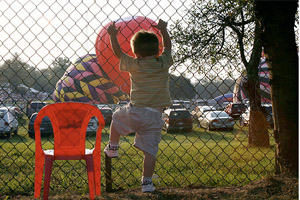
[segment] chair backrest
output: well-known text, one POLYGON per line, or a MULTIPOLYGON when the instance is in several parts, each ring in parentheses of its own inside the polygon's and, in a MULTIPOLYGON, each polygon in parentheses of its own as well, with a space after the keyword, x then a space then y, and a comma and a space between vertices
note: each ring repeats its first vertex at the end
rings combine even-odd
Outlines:
POLYGON ((85 146, 86 132, 90 119, 94 116, 97 118, 99 126, 96 135, 96 139, 95 150, 101 147, 101 131, 105 124, 103 117, 100 110, 95 106, 89 104, 74 102, 65 102, 63 103, 56 103, 48 105, 42 108, 39 112, 37 116, 34 124, 36 144, 36 151, 42 151, 40 128, 40 125, 44 116, 48 116, 51 122, 53 128, 54 138, 54 157, 67 156, 78 156, 80 160, 85 154, 85 146))

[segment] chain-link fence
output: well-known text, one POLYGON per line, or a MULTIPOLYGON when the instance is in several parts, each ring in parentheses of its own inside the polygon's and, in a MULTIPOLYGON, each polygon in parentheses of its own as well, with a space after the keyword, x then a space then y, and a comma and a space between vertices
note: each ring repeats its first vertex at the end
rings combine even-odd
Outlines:
MULTIPOLYGON (((261 81, 260 86, 263 106, 267 110, 266 117, 270 125, 267 131, 270 147, 260 148, 248 145, 249 100, 243 86, 247 79, 242 60, 250 58, 254 31, 254 23, 245 23, 245 27, 237 30, 243 31, 245 56, 240 58, 239 38, 235 34, 234 29, 223 25, 234 20, 247 20, 251 14, 251 4, 238 7, 236 3, 220 3, 218 7, 213 1, 157 1, 103 1, 37 0, 33 1, 7 0, 1 2, 1 30, 0 97, 1 101, 0 116, 1 150, 0 169, 0 194, 17 194, 32 195, 34 190, 34 181, 35 145, 33 124, 36 113, 47 104, 69 100, 95 104, 102 112, 106 119, 106 125, 102 132, 102 149, 108 143, 109 127, 112 112, 127 102, 129 95, 129 75, 118 72, 118 62, 112 53, 106 31, 107 25, 112 21, 117 21, 116 25, 122 27, 121 32, 123 39, 119 39, 123 50, 130 54, 129 40, 132 33, 142 28, 155 31, 151 25, 161 19, 167 21, 173 45, 174 64, 170 71, 170 88, 173 107, 167 108, 163 115, 165 122, 158 154, 155 172, 158 178, 154 180, 158 187, 168 187, 196 185, 221 186, 246 184, 250 182, 275 173, 275 154, 272 124, 272 108, 270 104, 270 91, 267 68, 262 59, 258 71, 261 81), (237 16, 240 8, 249 9, 242 18, 237 16), (215 34, 206 34, 210 30, 217 30, 215 34)), ((134 132, 128 136, 121 138, 120 158, 109 160, 102 154, 101 177, 103 186, 111 189, 132 188, 139 186, 142 172, 143 154, 133 147, 134 132), (105 170, 111 171, 110 181, 105 180, 105 170)), ((80 194, 89 192, 84 161, 56 161, 53 166, 50 194, 55 194, 67 190, 80 194)), ((48 148, 53 146, 52 128, 47 131, 47 127, 42 132, 42 144, 48 148)), ((90 143, 95 140, 94 130, 91 126, 86 134, 90 143)))

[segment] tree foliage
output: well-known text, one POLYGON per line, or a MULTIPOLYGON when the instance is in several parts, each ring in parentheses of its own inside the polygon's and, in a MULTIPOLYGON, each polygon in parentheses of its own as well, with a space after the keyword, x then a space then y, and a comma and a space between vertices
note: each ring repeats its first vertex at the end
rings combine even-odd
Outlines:
POLYGON ((186 11, 184 19, 176 22, 172 27, 171 36, 174 42, 175 52, 174 61, 178 65, 188 61, 190 66, 205 74, 212 73, 216 75, 224 67, 224 63, 230 62, 231 66, 226 64, 227 71, 229 73, 241 66, 240 64, 243 59, 249 59, 248 53, 250 53, 253 41, 255 21, 253 11, 253 4, 246 0, 220 0, 216 1, 204 0, 198 0, 193 3, 190 8, 186 11))
POLYGON ((243 85, 250 101, 250 121, 248 139, 249 145, 269 147, 269 138, 266 122, 263 127, 258 125, 261 120, 262 113, 260 90, 260 84, 258 74, 258 68, 261 57, 262 46, 260 36, 262 31, 261 26, 255 16, 254 5, 251 0, 219 0, 215 1, 199 0, 193 3, 191 7, 187 12, 183 21, 179 21, 174 25, 171 33, 173 41, 175 42, 175 63, 179 65, 188 61, 191 68, 196 68, 207 76, 211 74, 218 77, 222 70, 226 69, 229 73, 233 71, 242 63, 243 69, 247 74, 247 82, 243 85), (229 62, 233 63, 233 65, 224 65, 229 62), (251 112, 259 114, 251 114, 251 112))
POLYGON ((190 99, 195 97, 196 93, 195 89, 190 80, 183 76, 180 76, 170 75, 170 79, 169 83, 170 89, 170 94, 172 99, 190 99))
POLYGON ((14 55, 11 59, 5 60, 3 65, 0 68, 1 77, 0 80, 1 85, 5 84, 6 83, 10 83, 11 86, 13 91, 17 90, 17 87, 22 83, 30 85, 34 83, 34 78, 32 73, 33 69, 34 68, 22 60, 18 54, 14 54, 14 55))
POLYGON ((22 84, 40 91, 45 92, 52 93, 54 89, 57 82, 62 76, 71 63, 68 58, 63 58, 59 57, 52 61, 52 65, 46 68, 39 69, 39 68, 32 66, 25 62, 21 59, 20 55, 14 54, 12 58, 5 60, 3 64, 0 67, 0 75, 1 73, 0 84, 2 85, 6 83, 10 83, 9 85, 11 86, 13 91, 23 93, 26 91, 19 91, 18 86, 22 84))

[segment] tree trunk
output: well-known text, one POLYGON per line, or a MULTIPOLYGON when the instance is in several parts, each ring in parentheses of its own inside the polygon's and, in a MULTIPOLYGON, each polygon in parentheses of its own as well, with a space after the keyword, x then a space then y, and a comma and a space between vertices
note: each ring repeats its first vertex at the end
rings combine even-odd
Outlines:
POLYGON ((261 107, 260 83, 258 72, 258 68, 261 58, 262 46, 260 38, 262 30, 260 24, 256 21, 255 31, 255 35, 252 53, 250 58, 249 63, 244 63, 247 71, 247 81, 244 86, 244 88, 248 94, 248 96, 250 103, 250 115, 248 135, 248 146, 265 147, 269 147, 269 141, 268 126, 266 118, 262 112, 261 107))
POLYGON ((298 176, 298 58, 297 49, 295 41, 295 32, 294 28, 295 22, 295 16, 298 4, 298 1, 262 1, 256 0, 256 6, 257 16, 264 28, 264 32, 261 38, 267 58, 270 73, 271 95, 273 107, 274 121, 274 134, 276 142, 276 165, 279 173, 298 176))
MULTIPOLYGON (((259 80, 251 79, 252 80, 248 80, 244 88, 247 92, 249 96, 250 104, 250 117, 249 121, 248 140, 248 145, 250 146, 263 147, 268 147, 270 146, 269 141, 268 127, 268 123, 264 114, 261 110, 261 96, 259 92, 260 88, 259 89, 260 84, 259 80)), ((258 72, 256 69, 256 74, 258 74, 258 72)))

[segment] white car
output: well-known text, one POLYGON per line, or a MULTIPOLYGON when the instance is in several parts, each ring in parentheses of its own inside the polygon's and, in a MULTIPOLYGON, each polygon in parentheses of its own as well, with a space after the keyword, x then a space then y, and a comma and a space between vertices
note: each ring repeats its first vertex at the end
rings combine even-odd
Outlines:
POLYGON ((14 116, 7 107, 0 107, 0 134, 1 136, 5 136, 8 138, 10 138, 12 133, 17 134, 18 128, 18 121, 15 115, 14 116))
POLYGON ((216 108, 212 106, 196 106, 192 112, 191 113, 194 119, 197 119, 206 112, 208 111, 212 111, 216 110, 216 108))
POLYGON ((21 109, 15 106, 7 106, 7 107, 12 114, 18 119, 22 117, 22 113, 21 109))
POLYGON ((224 129, 233 130, 233 127, 235 123, 233 118, 228 115, 225 111, 208 111, 206 112, 198 118, 200 126, 205 129, 211 130, 216 129, 224 129))
POLYGON ((245 126, 249 124, 250 116, 250 107, 248 107, 246 111, 242 114, 241 115, 239 121, 240 126, 245 126))
MULTIPOLYGON (((262 106, 265 110, 264 114, 265 114, 267 120, 269 125, 271 128, 274 127, 273 117, 272 106, 271 104, 262 104, 262 106)), ((241 127, 248 125, 250 120, 250 107, 248 107, 246 111, 242 114, 241 115, 239 120, 240 126, 243 126, 241 127)))

